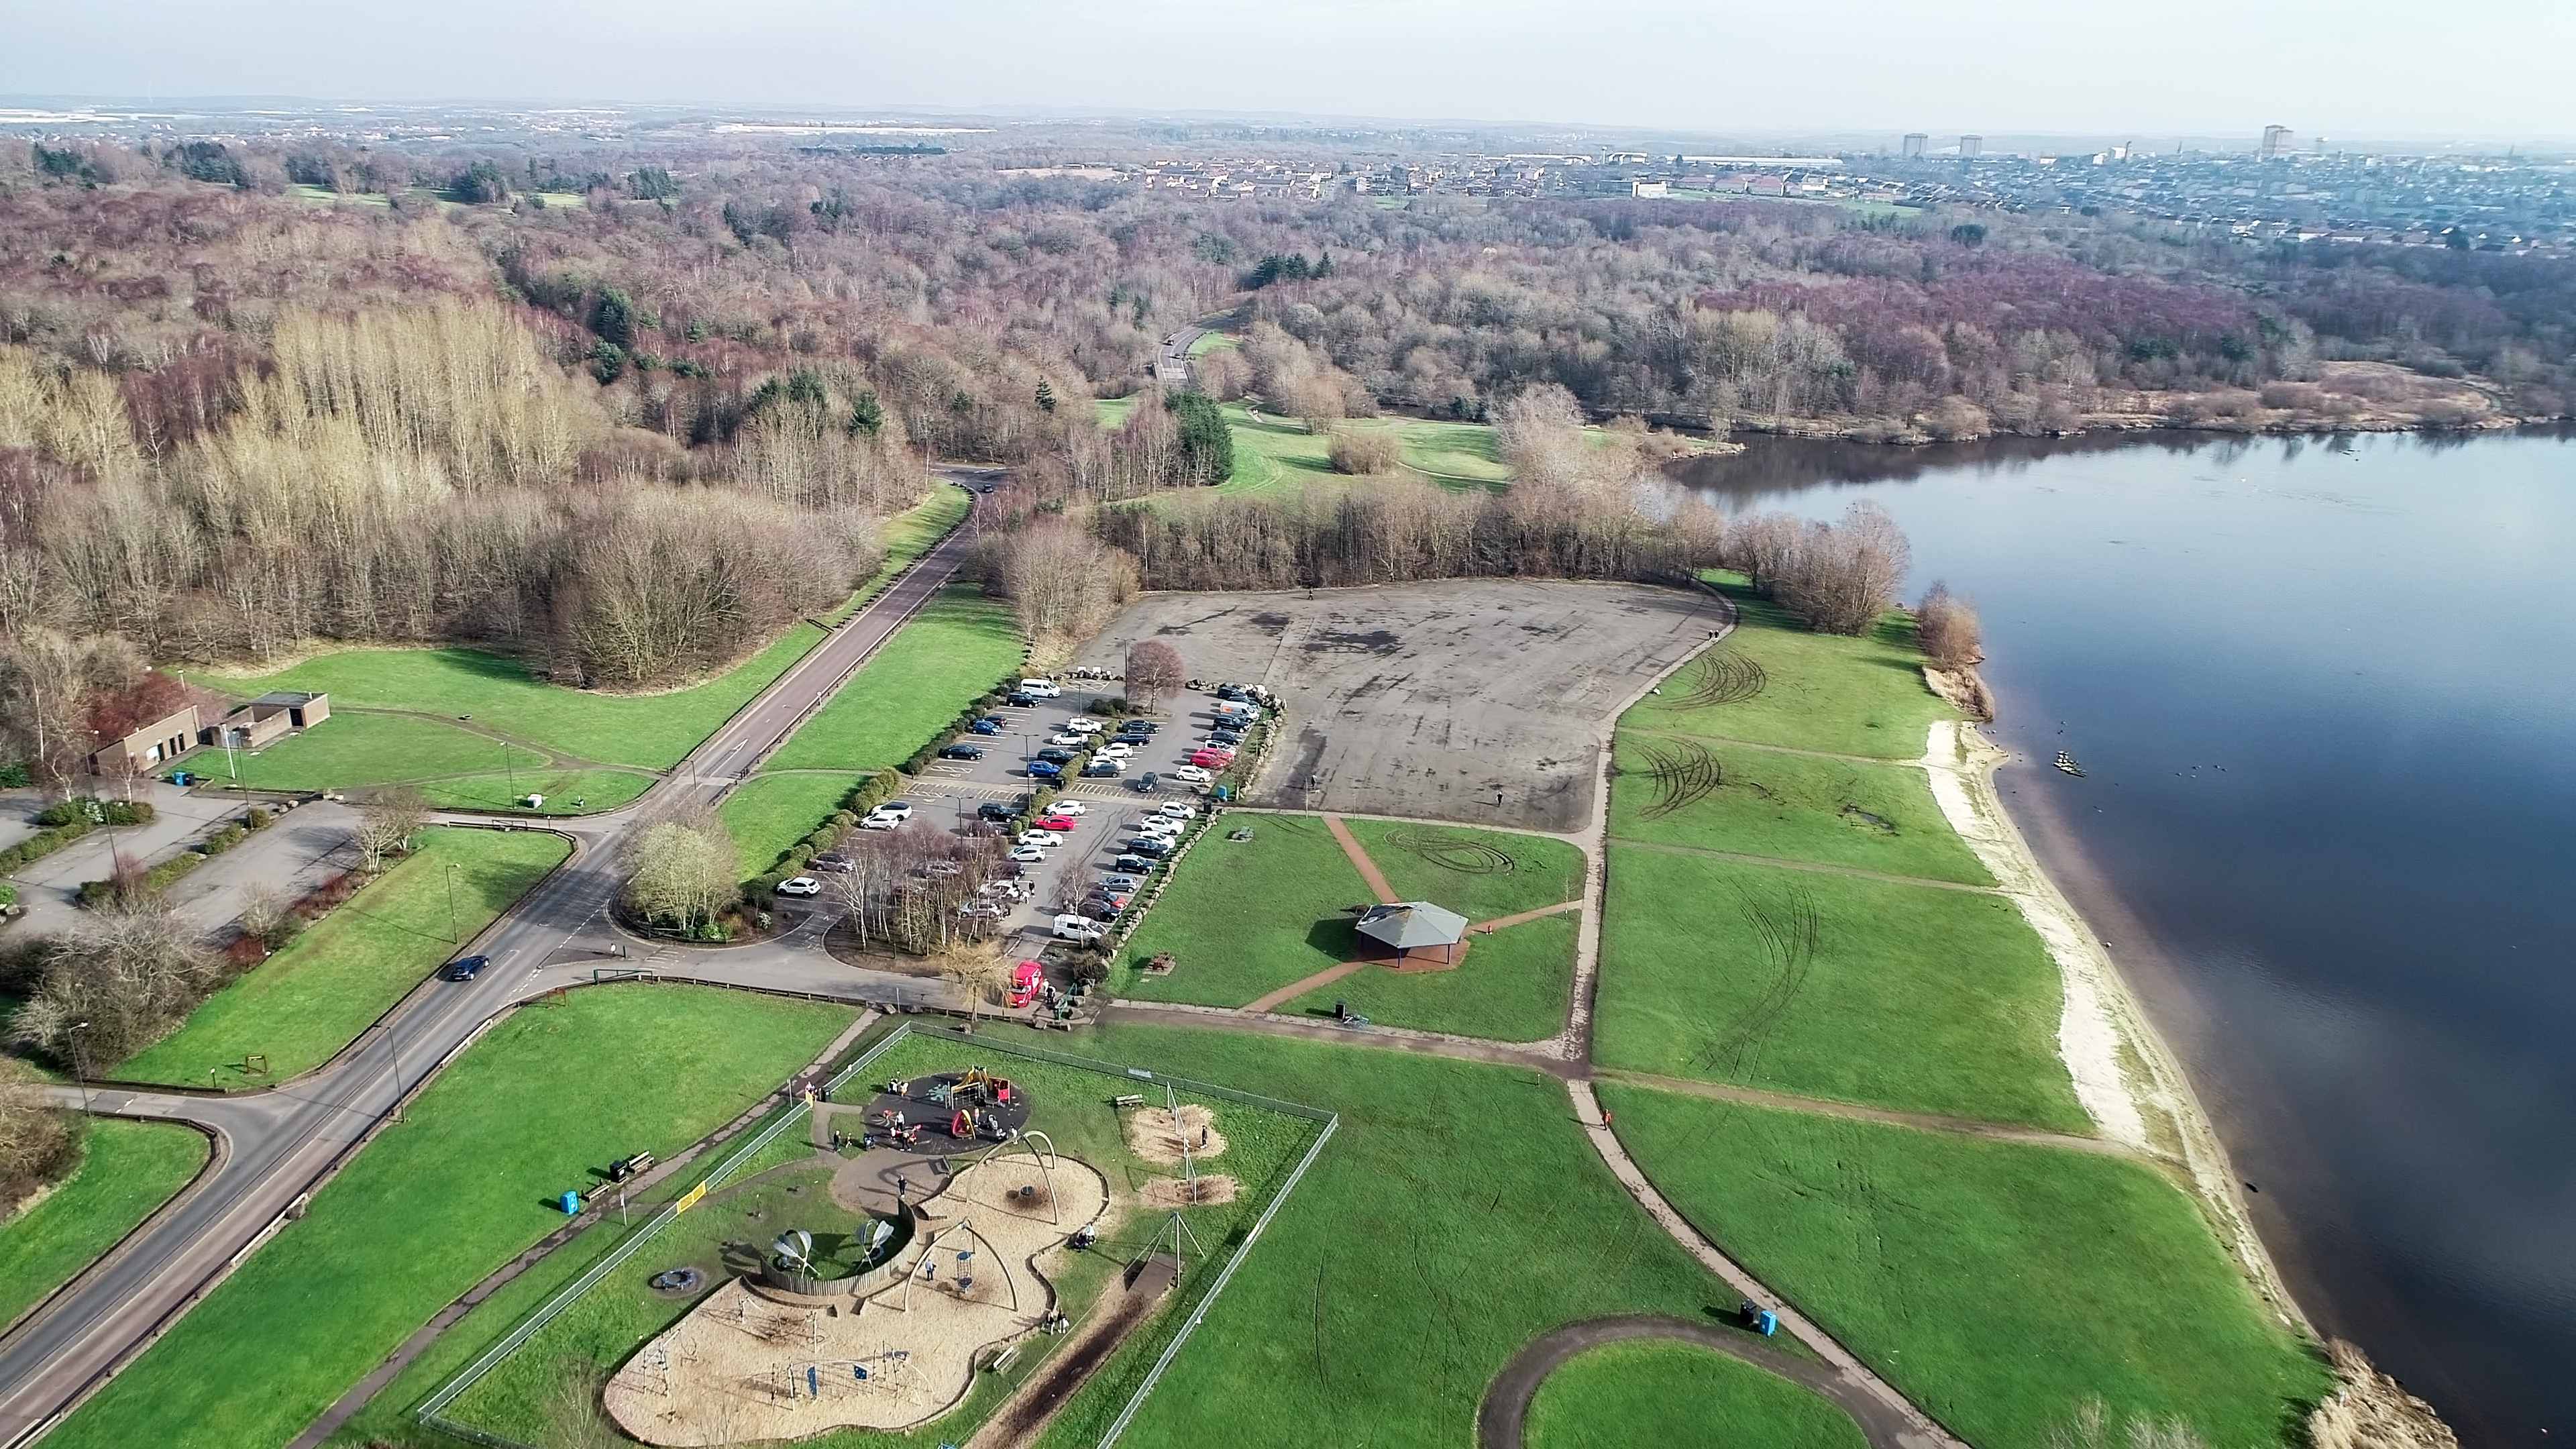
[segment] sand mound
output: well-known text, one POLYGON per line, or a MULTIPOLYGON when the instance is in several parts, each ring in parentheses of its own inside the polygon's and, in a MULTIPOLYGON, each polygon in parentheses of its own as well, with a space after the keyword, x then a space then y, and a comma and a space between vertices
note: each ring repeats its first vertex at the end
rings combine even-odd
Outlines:
POLYGON ((1126 1124, 1127 1144, 1141 1159, 1166 1166, 1180 1163, 1185 1139, 1192 1159, 1202 1161, 1221 1155, 1227 1146, 1225 1139, 1213 1131, 1213 1112, 1204 1106, 1190 1104, 1179 1107, 1177 1129, 1170 1109, 1159 1107, 1140 1108, 1129 1113, 1126 1124))
POLYGON ((1138 1195, 1145 1204, 1158 1209, 1221 1204, 1233 1201, 1239 1193, 1236 1179, 1223 1175, 1200 1175, 1196 1180, 1196 1196, 1191 1195, 1189 1185, 1178 1179, 1151 1179, 1142 1185, 1138 1195))

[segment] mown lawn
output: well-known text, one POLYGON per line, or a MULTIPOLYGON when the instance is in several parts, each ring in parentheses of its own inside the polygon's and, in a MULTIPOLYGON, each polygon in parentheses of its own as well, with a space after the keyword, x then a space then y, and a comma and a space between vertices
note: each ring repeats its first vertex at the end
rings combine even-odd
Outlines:
POLYGON ((1910 766, 1862 763, 1622 731, 1617 737, 1609 829, 1611 837, 1853 867, 1885 873, 1985 885, 1994 880, 1940 813, 1923 772, 1910 766), (1657 815, 1657 805, 1710 779, 1712 770, 1716 787, 1679 808, 1657 815), (1658 768, 1672 783, 1658 782, 1658 768))
POLYGON ((1252 841, 1228 841, 1222 828, 1204 834, 1181 862, 1171 884, 1124 947, 1123 960, 1138 965, 1160 952, 1170 952, 1178 964, 1171 976, 1136 976, 1119 987, 1120 995, 1234 1008, 1352 957, 1356 939, 1346 907, 1371 902, 1375 897, 1318 817, 1299 815, 1240 815, 1228 823, 1253 830, 1252 841))
MULTIPOLYGON (((1323 1045, 1186 1029, 1116 1025, 1093 1037, 1087 1051, 1338 1111, 1343 1124, 1120 1441, 1137 1449, 1195 1449, 1213 1443, 1339 1447, 1363 1424, 1372 1444, 1471 1444, 1475 1410, 1493 1374, 1529 1337, 1578 1317, 1653 1310, 1697 1318, 1732 1299, 1634 1206, 1575 1127, 1564 1087, 1544 1074, 1352 1046, 1323 1045)), ((1053 1449, 1096 1443, 1098 1424, 1071 1416, 1043 1441, 1053 1449)))
POLYGON ((706 988, 637 985, 584 989, 554 1005, 525 1008, 493 1029, 430 1087, 409 1114, 316 1196, 307 1216, 281 1233, 51 1436, 56 1446, 246 1449, 284 1444, 443 1305, 560 1222, 553 1198, 568 1187, 588 1190, 609 1161, 644 1148, 666 1155, 711 1130, 808 1061, 852 1018, 845 1008, 706 988))
POLYGON ((1337 1000, 1375 1022, 1508 1041, 1534 1041, 1552 1036, 1566 1025, 1580 916, 1568 914, 1535 920, 1477 937, 1454 971, 1400 974, 1373 965, 1275 1008, 1285 1014, 1329 1015, 1337 1000))
POLYGON ((1548 1374, 1531 1403, 1523 1426, 1529 1449, 1633 1449, 1650 1444, 1675 1449, 1742 1445, 1770 1449, 1862 1449, 1867 1442, 1854 1421, 1836 1405, 1800 1386, 1712 1349, 1675 1341, 1641 1340, 1604 1345, 1570 1359, 1548 1374))
POLYGON ((1583 890, 1584 858, 1578 847, 1561 840, 1460 826, 1433 826, 1348 818, 1344 822, 1401 899, 1427 899, 1480 922, 1577 899, 1583 890))
POLYGON ((2086 1399, 2100 1397, 2115 1420, 2183 1418, 2206 1444, 2238 1446, 2304 1444, 2295 1426, 2328 1383, 2323 1364, 2250 1293, 2189 1199, 2146 1167, 2102 1156, 1766 1110, 1612 1084, 1601 1089, 1625 1145, 1656 1185, 1696 1226, 1951 1428, 1982 1449, 2041 1449, 2086 1399))
POLYGON ((871 771, 897 766, 1020 663, 1024 650, 1006 605, 985 598, 971 585, 954 585, 945 590, 881 649, 822 710, 798 730, 763 768, 871 771))
POLYGON ((347 901, 270 959, 205 1001, 178 1031, 128 1060, 113 1073, 122 1079, 199 1086, 285 1079, 309 1070, 338 1052, 521 896, 570 852, 562 837, 546 833, 434 827, 418 834, 415 853, 347 901), (239 1069, 248 1053, 266 1054, 269 1076, 247 1080, 239 1069))
POLYGON ((1606 1065, 1895 1108, 2090 1132, 2056 1048, 2062 985, 2041 943, 2009 902, 1994 896, 1714 860, 1613 845, 1609 869, 1594 1055, 1606 1065))
POLYGON ((94 1261, 189 1182, 209 1158, 209 1143, 198 1131, 174 1124, 86 1118, 83 1157, 73 1173, 30 1209, 0 1221, 0 1326, 5 1326, 94 1261))
POLYGON ((1621 729, 1662 731, 1882 759, 1911 759, 1923 755, 1930 722, 1959 716, 1924 685, 1910 622, 1892 614, 1865 638, 1815 634, 1768 601, 1740 588, 1727 589, 1740 611, 1741 625, 1723 644, 1688 667, 1620 719, 1621 729), (1733 702, 1691 706, 1687 699, 1715 671, 1732 671, 1739 682, 1749 678, 1748 663, 1760 670, 1759 692, 1733 702))
POLYGON ((357 788, 489 771, 505 793, 509 768, 532 780, 553 763, 547 756, 452 724, 411 715, 339 711, 307 731, 277 741, 258 753, 236 751, 229 763, 221 751, 200 751, 189 767, 222 782, 237 777, 240 784, 253 789, 306 790, 357 788))
MULTIPOLYGON (((325 691, 336 710, 362 708, 416 710, 439 715, 471 715, 477 724, 577 760, 661 769, 670 767, 818 641, 822 631, 799 622, 766 649, 719 677, 686 689, 646 695, 619 695, 566 688, 537 680, 517 661, 470 649, 355 650, 323 655, 262 678, 202 677, 200 681, 244 698, 278 688, 325 691)), ((386 779, 490 769, 499 762, 490 754, 457 769, 418 770, 386 779)), ((318 736, 347 721, 337 713, 312 733, 318 736)))
MULTIPOLYGON (((1348 484, 1357 480, 1333 470, 1329 460, 1330 435, 1308 432, 1301 422, 1229 403, 1223 409, 1233 429, 1236 468, 1232 478, 1216 491, 1223 494, 1259 493, 1290 489, 1312 482, 1348 484)), ((1468 423, 1446 423, 1399 417, 1349 420, 1339 425, 1361 431, 1386 430, 1398 435, 1404 463, 1444 487, 1473 489, 1498 488, 1508 483, 1509 470, 1502 462, 1490 427, 1468 423)))
POLYGON ((788 849, 827 820, 863 776, 855 773, 791 772, 757 775, 730 792, 717 811, 736 843, 745 880, 763 873, 788 849))
MULTIPOLYGON (((462 1422, 534 1443, 558 1442, 563 1435, 551 1398, 568 1362, 600 1372, 610 1371, 682 1314, 687 1306, 650 1291, 649 1276, 673 1262, 714 1263, 727 1241, 767 1240, 829 1176, 831 1158, 820 1167, 717 1193, 621 1267, 458 1399, 449 1413, 462 1422)), ((912 1077, 981 1063, 1007 1075, 1035 1104, 1030 1127, 1046 1132, 1058 1150, 1099 1170, 1117 1192, 1174 1174, 1131 1153, 1113 1099, 1135 1085, 1133 1079, 1068 1066, 994 1057, 957 1041, 917 1036, 895 1047, 870 1068, 871 1079, 912 1077)), ((1318 1129, 1312 1121, 1220 1100, 1211 1104, 1228 1146, 1201 1169, 1237 1178, 1241 1192, 1234 1203, 1189 1210, 1192 1229, 1213 1248, 1250 1223, 1318 1129)), ((1098 1252, 1058 1254, 1046 1270, 1076 1321, 1107 1277, 1141 1253, 1164 1218, 1158 1213, 1130 1213, 1109 1229, 1098 1252)), ((1060 1340, 1030 1339, 1008 1376, 983 1375, 964 1407, 939 1421, 938 1437, 952 1441, 1037 1368, 1060 1340)), ((1124 1343, 1110 1377, 1139 1375, 1179 1322, 1169 1310, 1124 1343)), ((922 1437, 843 1430, 798 1441, 815 1449, 886 1449, 923 1441, 922 1437)), ((736 1183, 770 1163, 815 1162, 801 1121, 745 1166, 736 1183)), ((458 1326, 461 1336, 499 1336, 502 1321, 469 1321, 458 1326)), ((1084 1413, 1097 1418, 1110 1386, 1087 1392, 1084 1413)))
POLYGON ((547 816, 580 814, 607 810, 628 803, 656 783, 656 776, 625 770, 543 769, 427 782, 420 788, 432 805, 442 808, 472 810, 517 809, 528 794, 542 795, 545 801, 539 812, 547 816))

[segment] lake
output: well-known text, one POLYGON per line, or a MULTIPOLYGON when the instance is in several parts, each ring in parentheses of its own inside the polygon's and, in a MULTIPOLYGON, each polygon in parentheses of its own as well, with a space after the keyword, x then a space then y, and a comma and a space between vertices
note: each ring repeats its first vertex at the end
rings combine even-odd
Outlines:
POLYGON ((2230 1150, 2263 1236, 2320 1331, 2353 1339, 2479 1445, 2534 1445, 2576 1437, 2576 758, 2576 644, 2554 598, 2576 553, 2576 440, 2563 432, 2229 440, 2183 434, 1905 448, 1753 438, 1742 456, 1696 461, 1677 477, 1728 506, 1831 517, 1859 497, 1885 505, 1913 539, 1912 597, 1937 577, 1979 605, 2000 718, 1988 735, 2015 755, 1999 783, 2039 854, 2104 939, 2185 1067, 2230 1150), (2088 772, 2078 780, 2047 767, 2062 748, 2088 772))

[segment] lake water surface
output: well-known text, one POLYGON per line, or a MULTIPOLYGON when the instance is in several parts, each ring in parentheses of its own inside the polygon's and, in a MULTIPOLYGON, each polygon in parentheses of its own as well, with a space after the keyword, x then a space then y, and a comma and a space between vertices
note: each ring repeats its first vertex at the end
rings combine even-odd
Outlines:
POLYGON ((2258 1225, 2302 1304, 2325 1332, 2352 1338, 2480 1445, 2576 1445, 2576 817, 2576 641, 2561 592, 2576 596, 2576 440, 2525 435, 2229 441, 2161 433, 2140 439, 1899 449, 1753 438, 1745 455, 1693 464, 1685 480, 1728 504, 1829 517, 1862 496, 1882 502, 1914 540, 1916 591, 1937 576, 1979 604, 2001 717, 1988 734, 2016 755, 2000 779, 2022 828, 2111 949, 2185 1066, 2246 1181, 2258 1225), (2046 767, 2059 748, 2083 763, 2082 780, 2046 767))

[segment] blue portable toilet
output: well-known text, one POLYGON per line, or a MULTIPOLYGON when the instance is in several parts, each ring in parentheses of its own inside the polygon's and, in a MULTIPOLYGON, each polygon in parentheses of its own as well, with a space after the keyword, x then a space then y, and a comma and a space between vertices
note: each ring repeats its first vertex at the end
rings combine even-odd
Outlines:
POLYGON ((577 1215, 582 1209, 582 1201, 577 1191, 564 1191, 559 1198, 559 1209, 567 1215, 577 1215))
POLYGON ((1775 1312, 1766 1309, 1759 1312, 1756 1316, 1754 1326, 1757 1332, 1767 1337, 1776 1335, 1778 1324, 1775 1312))

